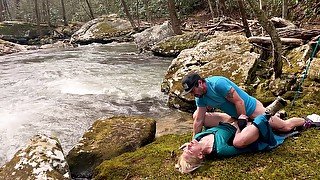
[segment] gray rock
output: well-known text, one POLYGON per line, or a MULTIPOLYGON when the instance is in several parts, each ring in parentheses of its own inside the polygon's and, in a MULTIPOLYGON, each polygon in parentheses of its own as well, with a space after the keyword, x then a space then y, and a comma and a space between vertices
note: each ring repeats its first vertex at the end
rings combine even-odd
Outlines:
POLYGON ((37 135, 32 138, 27 147, 20 150, 16 153, 12 159, 3 166, 0 172, 0 179, 30 180, 33 179, 71 179, 68 165, 65 159, 61 146, 57 140, 53 138, 42 135, 37 135))
POLYGON ((134 41, 137 45, 139 49, 144 50, 150 50, 152 46, 168 37, 170 37, 174 35, 174 33, 172 29, 169 21, 167 21, 163 23, 164 24, 154 26, 145 30, 140 33, 135 34, 133 35, 134 39, 134 41))
POLYGON ((246 37, 242 35, 231 35, 226 33, 215 34, 209 41, 199 43, 195 48, 183 50, 178 57, 174 59, 168 69, 161 87, 162 91, 169 94, 169 100, 168 105, 182 110, 193 111, 195 107, 193 97, 188 95, 186 96, 180 95, 183 90, 181 83, 183 76, 192 71, 198 72, 203 78, 214 75, 221 75, 229 78, 239 85, 244 85, 245 82, 250 82, 253 78, 259 54, 249 51, 252 49, 252 45, 248 41, 246 37))

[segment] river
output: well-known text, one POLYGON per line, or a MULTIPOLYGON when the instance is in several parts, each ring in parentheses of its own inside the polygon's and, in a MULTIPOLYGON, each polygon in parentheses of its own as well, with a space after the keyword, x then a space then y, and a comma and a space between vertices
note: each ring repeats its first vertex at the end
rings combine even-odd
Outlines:
POLYGON ((57 137, 61 142, 65 154, 76 144, 83 134, 92 124, 98 118, 121 114, 130 115, 142 115, 150 117, 158 117, 171 111, 166 105, 166 96, 160 92, 160 85, 167 69, 171 62, 172 58, 163 58, 142 54, 138 54, 135 45, 131 43, 113 43, 104 45, 96 44, 67 49, 53 49, 29 51, 4 56, 0 56, 0 87, 1 91, 0 98, 0 166, 11 159, 17 150, 25 146, 30 138, 37 134, 45 134, 57 137))

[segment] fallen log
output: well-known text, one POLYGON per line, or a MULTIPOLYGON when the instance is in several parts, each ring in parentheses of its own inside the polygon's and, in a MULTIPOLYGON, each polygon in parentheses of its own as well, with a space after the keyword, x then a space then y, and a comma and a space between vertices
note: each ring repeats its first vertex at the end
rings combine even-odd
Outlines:
POLYGON ((320 35, 320 29, 304 30, 306 29, 282 29, 278 31, 278 35, 281 37, 292 38, 296 38, 304 40, 309 40, 316 36, 320 35))
MULTIPOLYGON (((290 38, 280 38, 281 41, 283 45, 297 46, 301 46, 303 44, 303 40, 302 39, 290 38)), ((265 44, 271 44, 272 42, 270 37, 262 37, 252 36, 254 37, 249 37, 248 39, 250 43, 265 44)))

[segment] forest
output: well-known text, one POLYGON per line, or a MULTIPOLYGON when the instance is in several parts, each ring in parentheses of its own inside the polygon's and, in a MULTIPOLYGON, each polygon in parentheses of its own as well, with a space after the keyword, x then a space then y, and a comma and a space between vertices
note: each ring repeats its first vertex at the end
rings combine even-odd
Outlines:
MULTIPOLYGON (((172 10, 176 11, 179 18, 183 21, 189 16, 201 11, 205 11, 207 15, 213 17, 227 16, 239 20, 241 16, 241 10, 245 10, 246 16, 250 19, 255 17, 253 10, 247 2, 251 1, 237 0, 238 1, 227 0, 171 0, 167 1, 153 0, 103 0, 41 0, 1 0, 0 7, 0 21, 14 21, 35 22, 52 26, 65 25, 69 23, 85 22, 105 14, 117 14, 131 18, 138 24, 141 21, 146 21, 150 23, 156 23, 164 19, 168 19, 170 10, 170 6, 175 7, 172 10)), ((312 23, 316 23, 319 12, 319 3, 315 0, 266 0, 264 1, 260 0, 258 4, 260 9, 269 17, 280 17, 291 20, 299 24, 307 22, 312 23)))

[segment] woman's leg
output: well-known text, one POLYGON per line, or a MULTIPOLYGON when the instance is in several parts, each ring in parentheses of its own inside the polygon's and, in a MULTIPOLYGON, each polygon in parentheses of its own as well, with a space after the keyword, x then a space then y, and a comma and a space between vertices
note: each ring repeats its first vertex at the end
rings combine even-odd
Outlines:
POLYGON ((243 148, 258 140, 259 136, 259 129, 255 126, 251 124, 246 126, 241 132, 238 126, 237 122, 235 122, 231 124, 238 129, 237 130, 233 141, 233 145, 238 148, 243 148))
MULTIPOLYGON (((205 116, 204 123, 203 125, 207 128, 210 128, 218 125, 219 123, 220 122, 231 123, 235 121, 235 119, 231 118, 232 117, 226 114, 227 113, 213 112, 206 112, 205 116)), ((198 111, 195 111, 193 115, 194 120, 197 112, 198 111)))
MULTIPOLYGON (((293 129, 294 127, 301 126, 305 123, 305 119, 296 117, 291 118, 287 120, 282 120, 280 117, 276 116, 272 116, 269 121, 271 127, 275 130, 283 132, 287 132, 293 129)), ((254 113, 249 117, 253 119, 259 115, 265 113, 266 109, 265 108, 261 102, 257 100, 257 104, 254 113)))

